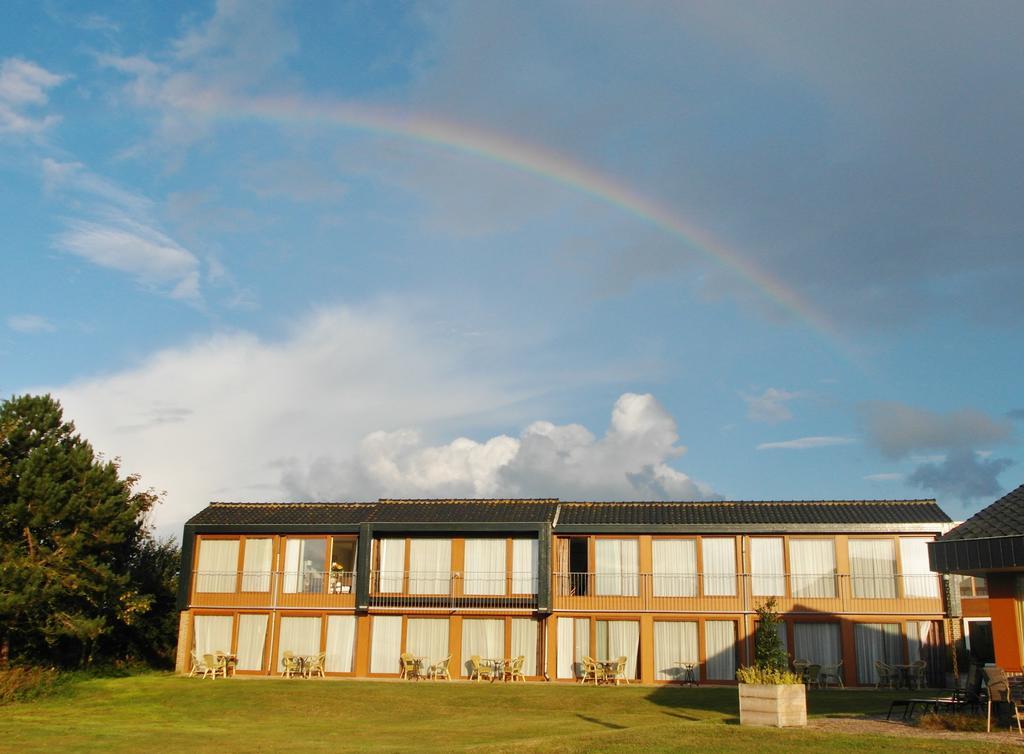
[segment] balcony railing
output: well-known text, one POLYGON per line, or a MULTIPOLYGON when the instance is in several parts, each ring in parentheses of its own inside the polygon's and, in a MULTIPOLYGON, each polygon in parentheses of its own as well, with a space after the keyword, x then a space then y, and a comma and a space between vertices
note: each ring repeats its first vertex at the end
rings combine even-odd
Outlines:
POLYGON ((354 607, 357 576, 353 571, 304 571, 277 572, 264 571, 256 572, 195 572, 191 602, 195 606, 221 607, 238 606, 261 608, 290 607, 354 607))
POLYGON ((537 577, 529 572, 462 573, 446 571, 373 571, 370 575, 370 606, 381 609, 470 610, 496 611, 537 609, 537 577))
POLYGON ((936 574, 901 574, 889 576, 852 576, 845 574, 716 574, 584 573, 553 573, 552 582, 553 609, 560 610, 627 612, 645 611, 664 612, 748 612, 767 599, 775 597, 780 612, 942 613, 940 584, 936 574))

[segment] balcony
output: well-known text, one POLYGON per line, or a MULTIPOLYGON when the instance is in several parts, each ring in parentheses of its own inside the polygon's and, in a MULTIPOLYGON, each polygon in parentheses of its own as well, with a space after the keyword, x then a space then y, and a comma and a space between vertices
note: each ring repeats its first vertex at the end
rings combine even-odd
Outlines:
POLYGON ((456 572, 428 572, 372 571, 370 579, 369 604, 371 608, 386 610, 410 609, 432 611, 531 611, 537 608, 537 578, 535 574, 512 572, 463 574, 456 572))
POLYGON ((355 608, 356 573, 349 571, 305 571, 301 572, 195 572, 190 602, 193 607, 288 608, 355 608))
POLYGON ((646 612, 699 613, 750 612, 761 603, 774 596, 780 613, 942 614, 943 608, 939 579, 936 574, 857 577, 846 574, 807 575, 803 574, 756 575, 744 574, 690 574, 554 573, 552 580, 553 609, 557 611, 602 612, 646 612))

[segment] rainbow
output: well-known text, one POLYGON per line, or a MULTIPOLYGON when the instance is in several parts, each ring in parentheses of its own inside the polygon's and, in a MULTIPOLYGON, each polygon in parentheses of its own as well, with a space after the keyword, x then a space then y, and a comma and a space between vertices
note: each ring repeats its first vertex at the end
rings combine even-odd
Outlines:
POLYGON ((512 168, 556 183, 612 206, 653 225, 682 242, 689 248, 739 276, 763 295, 819 332, 833 345, 846 352, 845 344, 828 317, 777 278, 665 205, 594 169, 552 151, 467 125, 423 114, 412 115, 387 108, 344 102, 328 102, 297 97, 242 98, 216 93, 205 93, 184 104, 209 116, 225 119, 250 117, 265 120, 327 122, 347 128, 402 138, 438 146, 512 168))

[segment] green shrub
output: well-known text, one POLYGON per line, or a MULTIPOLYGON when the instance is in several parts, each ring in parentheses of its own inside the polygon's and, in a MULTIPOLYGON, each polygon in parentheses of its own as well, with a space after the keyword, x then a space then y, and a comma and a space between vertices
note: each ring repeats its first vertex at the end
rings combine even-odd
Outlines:
POLYGON ((739 668, 736 673, 736 678, 740 683, 751 684, 776 685, 791 685, 804 684, 802 677, 792 672, 772 667, 758 666, 744 666, 739 668))
POLYGON ((928 713, 921 715, 917 722, 918 727, 930 730, 945 730, 966 732, 970 731, 981 732, 986 729, 986 720, 980 716, 961 713, 928 713))
POLYGON ((59 675, 56 670, 36 668, 16 667, 0 671, 0 705, 8 704, 12 702, 30 699, 48 694, 55 688, 58 682, 59 675))

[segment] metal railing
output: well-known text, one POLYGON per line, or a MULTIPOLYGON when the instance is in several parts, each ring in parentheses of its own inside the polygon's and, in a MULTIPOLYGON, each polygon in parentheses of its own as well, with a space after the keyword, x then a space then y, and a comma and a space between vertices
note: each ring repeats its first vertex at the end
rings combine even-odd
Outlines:
POLYGON ((532 572, 507 572, 395 571, 371 571, 370 576, 370 607, 384 609, 412 608, 430 610, 531 610, 536 608, 538 579, 532 572))

